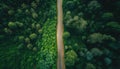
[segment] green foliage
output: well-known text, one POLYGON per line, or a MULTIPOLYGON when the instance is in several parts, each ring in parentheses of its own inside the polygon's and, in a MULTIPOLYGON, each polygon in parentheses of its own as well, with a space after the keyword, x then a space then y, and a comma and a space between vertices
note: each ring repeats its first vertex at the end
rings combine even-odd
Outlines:
MULTIPOLYGON (((39 65, 41 68, 42 64, 38 64, 37 65, 38 61, 42 61, 44 59, 43 57, 39 60, 37 59, 41 56, 36 54, 38 54, 38 52, 42 51, 41 47, 39 47, 38 43, 41 43, 42 38, 42 32, 43 32, 42 28, 45 23, 46 23, 46 19, 51 18, 51 16, 55 16, 55 13, 52 12, 56 10, 55 4, 56 6, 55 1, 49 0, 51 1, 43 0, 31 0, 27 1, 23 0, 5 0, 0 0, 0 12, 1 16, 0 17, 0 21, 2 22, 0 25, 0 56, 3 56, 1 57, 0 58, 1 59, 0 62, 1 62, 0 69, 11 69, 9 68, 16 69, 36 69, 39 65), (4 37, 1 36, 4 35, 4 37), (52 7, 52 11, 51 9, 52 7), (3 59, 5 60, 2 60, 3 59)), ((56 52, 55 54, 50 56, 47 58, 50 62, 54 62, 55 64, 55 60, 56 58, 49 60, 49 57, 53 57, 55 55, 56 57, 56 52)), ((53 64, 48 63, 51 65, 49 66, 53 65, 53 64)), ((47 54, 47 50, 43 52, 46 52, 47 54)), ((56 65, 52 66, 55 67, 56 65)), ((41 46, 44 47, 44 45, 41 46)), ((54 29, 55 31, 55 26, 54 29)), ((49 40, 52 41, 54 40, 49 40)), ((46 31, 45 29, 44 31, 46 31)), ((54 34, 53 36, 55 36, 54 34)), ((41 54, 43 54, 42 52, 41 54)), ((51 32, 52 34, 52 31, 51 32)), ((55 38, 54 39, 55 41, 55 38)), ((54 50, 53 51, 54 53, 54 50)), ((44 69, 44 66, 43 67, 44 69)))
POLYGON ((38 46, 41 47, 40 51, 38 53, 39 57, 38 64, 37 68, 38 66, 38 69, 50 69, 48 68, 52 69, 56 68, 56 63, 57 57, 56 53, 57 54, 56 39, 56 19, 50 19, 52 20, 48 19, 44 25, 42 31, 43 29, 43 34, 42 38, 41 43, 38 43, 38 46))
POLYGON ((63 34, 63 38, 66 38, 70 37, 70 33, 68 32, 64 32, 63 34))
POLYGON ((67 66, 73 66, 75 63, 77 59, 77 53, 76 55, 75 51, 71 50, 67 52, 66 51, 65 58, 65 62, 67 66))
POLYGON ((8 25, 9 28, 13 28, 12 29, 17 27, 16 23, 12 22, 9 22, 8 25))
POLYGON ((87 6, 88 6, 88 10, 94 11, 92 10, 98 11, 96 10, 100 9, 101 5, 98 1, 94 0, 92 1, 90 1, 87 6))
POLYGON ((37 47, 33 47, 33 51, 36 52, 37 51, 37 47))
MULTIPOLYGON (((0 53, 0 69, 11 69, 9 68, 16 69, 56 69, 57 50, 56 45, 56 25, 57 21, 56 16, 56 1, 52 0, 31 0, 27 1, 23 0, 0 0, 0 53)), ((119 52, 120 46, 120 35, 119 37, 120 31, 120 23, 119 25, 120 19, 120 13, 119 15, 120 9, 120 1, 116 0, 117 1, 109 0, 78 0, 73 0, 67 1, 69 0, 64 0, 63 3, 65 32, 63 36, 64 37, 65 37, 64 41, 65 45, 65 58, 67 69, 119 69, 120 67, 120 60, 119 52)))
POLYGON ((88 24, 86 20, 79 16, 76 16, 72 17, 69 11, 67 11, 65 19, 66 17, 67 21, 66 19, 65 24, 66 26, 71 28, 71 27, 76 29, 77 30, 84 31, 82 30, 86 29, 87 24, 88 24))
POLYGON ((103 13, 102 18, 105 19, 112 19, 114 17, 113 13, 107 12, 105 13, 103 13))
POLYGON ((110 65, 112 62, 113 61, 109 58, 107 56, 104 60, 107 65, 110 65))
POLYGON ((18 37, 19 41, 23 42, 25 37, 24 36, 20 36, 18 37))
POLYGON ((94 43, 98 43, 96 42, 101 43, 102 43, 104 39, 105 40, 110 40, 115 41, 115 38, 109 35, 102 34, 98 33, 94 33, 90 35, 88 41, 89 42, 94 43))
POLYGON ((67 68, 68 69, 73 69, 71 68, 77 69, 81 69, 79 68, 86 69, 112 69, 116 68, 116 69, 120 68, 118 60, 120 60, 119 55, 120 53, 118 53, 120 48, 120 35, 119 37, 120 29, 119 21, 120 16, 119 15, 120 9, 118 8, 119 6, 119 1, 117 0, 116 2, 111 0, 107 1, 101 0, 79 0, 81 1, 73 0, 70 1, 64 0, 63 4, 64 12, 64 25, 65 31, 69 32, 70 34, 70 38, 64 39, 65 47, 65 53, 67 53, 67 51, 71 50, 75 51, 78 56, 78 61, 75 61, 76 64, 72 66, 72 65, 67 68), (116 64, 118 65, 113 65, 116 64))
POLYGON ((108 22, 107 25, 109 27, 113 29, 113 30, 120 31, 120 24, 117 22, 108 22))
POLYGON ((85 69, 96 69, 96 68, 93 64, 89 63, 87 63, 85 69))
POLYGON ((37 34, 33 33, 29 35, 30 39, 32 39, 32 40, 37 38, 37 34))
POLYGON ((22 26, 23 28, 24 24, 19 22, 16 22, 17 26, 21 28, 22 26))
POLYGON ((27 47, 28 49, 32 49, 33 45, 32 44, 28 44, 27 47))
POLYGON ((4 28, 4 32, 8 34, 11 34, 12 32, 10 29, 6 28, 4 28))
POLYGON ((91 52, 94 56, 100 56, 104 53, 102 51, 97 48, 93 48, 92 47, 91 52))
POLYGON ((40 29, 40 24, 36 24, 36 29, 40 29))
POLYGON ((0 35, 0 39, 4 39, 5 36, 4 35, 0 35))
POLYGON ((40 35, 42 33, 42 29, 39 29, 38 32, 40 35))
POLYGON ((37 18, 38 16, 38 14, 34 12, 33 11, 32 16, 33 18, 37 18))
POLYGON ((30 38, 26 37, 28 38, 25 38, 25 42, 28 43, 30 43, 30 38))
POLYGON ((14 10, 9 10, 8 13, 9 15, 13 15, 14 14, 14 10))

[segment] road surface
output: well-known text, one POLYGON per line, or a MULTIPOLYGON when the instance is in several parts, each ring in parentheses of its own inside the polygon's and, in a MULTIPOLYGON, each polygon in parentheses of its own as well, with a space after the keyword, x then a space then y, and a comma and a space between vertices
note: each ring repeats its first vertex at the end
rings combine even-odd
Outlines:
POLYGON ((63 37, 62 37, 64 29, 63 24, 63 15, 62 4, 62 0, 57 0, 57 20, 58 18, 57 23, 57 44, 58 54, 57 65, 57 69, 65 69, 64 55, 64 48, 63 37))

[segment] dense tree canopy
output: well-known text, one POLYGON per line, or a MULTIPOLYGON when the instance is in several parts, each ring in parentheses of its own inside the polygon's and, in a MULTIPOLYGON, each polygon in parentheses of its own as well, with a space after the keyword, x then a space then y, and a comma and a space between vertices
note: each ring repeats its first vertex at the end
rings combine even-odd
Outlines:
MULTIPOLYGON (((57 53, 56 36, 57 14, 56 0, 0 0, 0 64, 0 69, 56 69, 57 67, 57 53)), ((65 49, 65 59, 66 69, 120 69, 120 50, 119 52, 120 46, 120 12, 120 1, 118 0, 63 0, 63 11, 64 15, 63 19, 64 25, 64 34, 63 34, 65 49)))
POLYGON ((64 38, 65 44, 65 49, 67 54, 69 51, 73 51, 75 52, 74 55, 71 55, 73 53, 65 55, 66 57, 66 63, 67 69, 106 69, 119 69, 120 67, 120 63, 119 62, 120 58, 119 54, 120 54, 119 48, 120 49, 120 29, 119 31, 120 27, 120 12, 119 5, 118 4, 120 1, 116 0, 117 1, 111 0, 78 0, 65 0, 63 8, 64 8, 64 16, 65 34, 64 38), (74 56, 75 58, 77 53, 77 57, 76 60, 72 60, 74 59, 69 57, 71 56, 73 57, 74 56), (69 58, 69 63, 72 63, 68 65, 68 58, 69 58), (71 64, 74 62, 74 63, 72 66, 71 64))

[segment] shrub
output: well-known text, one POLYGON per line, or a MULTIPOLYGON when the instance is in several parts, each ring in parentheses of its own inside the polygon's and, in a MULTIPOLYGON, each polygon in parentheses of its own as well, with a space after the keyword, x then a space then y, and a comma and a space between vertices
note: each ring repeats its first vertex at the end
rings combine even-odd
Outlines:
POLYGON ((27 48, 30 49, 32 49, 33 45, 29 43, 28 45, 27 43, 27 48))
POLYGON ((22 42, 24 41, 24 36, 20 36, 18 37, 19 41, 23 41, 22 42))
POLYGON ((92 48, 91 51, 91 53, 95 56, 101 56, 103 53, 100 49, 96 48, 92 48))
POLYGON ((66 51, 65 57, 65 61, 67 66, 73 66, 75 63, 77 59, 77 55, 75 51, 71 50, 67 52, 66 51))
POLYGON ((26 36, 25 41, 26 43, 30 43, 30 39, 27 37, 26 36))
POLYGON ((114 17, 113 13, 109 12, 105 12, 107 13, 103 13, 102 18, 105 19, 112 19, 114 17))
POLYGON ((17 27, 16 23, 14 22, 9 22, 8 25, 9 28, 13 29, 17 27))
POLYGON ((70 33, 68 32, 64 32, 63 35, 64 38, 66 38, 70 37, 70 33))
POLYGON ((85 69, 96 69, 96 68, 93 64, 89 63, 87 63, 85 69))
POLYGON ((33 33, 29 35, 30 39, 32 39, 32 40, 37 38, 37 34, 33 33))

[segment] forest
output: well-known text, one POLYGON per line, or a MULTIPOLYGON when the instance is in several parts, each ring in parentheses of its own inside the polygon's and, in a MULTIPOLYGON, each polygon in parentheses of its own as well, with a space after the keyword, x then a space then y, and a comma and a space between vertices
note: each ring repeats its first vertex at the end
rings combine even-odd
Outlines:
MULTIPOLYGON (((56 38, 57 32, 57 22, 58 18, 57 3, 58 0, 0 0, 0 69, 57 69, 57 57, 58 52, 57 45, 57 36, 56 38)), ((62 20, 63 18, 64 31, 62 37, 63 35, 64 49, 64 57, 65 69, 120 69, 120 0, 63 0, 62 2, 63 16, 62 20)))

